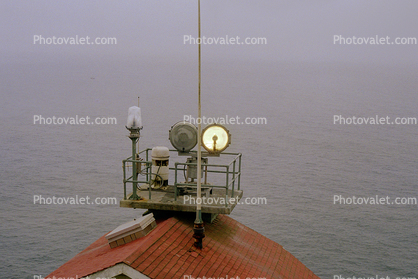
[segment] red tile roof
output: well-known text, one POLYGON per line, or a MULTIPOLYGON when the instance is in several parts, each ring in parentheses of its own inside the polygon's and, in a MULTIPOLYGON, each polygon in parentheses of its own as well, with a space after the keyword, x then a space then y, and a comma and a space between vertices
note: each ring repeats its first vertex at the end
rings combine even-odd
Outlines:
POLYGON ((185 275, 191 275, 195 277, 237 277, 243 278, 250 277, 281 278, 306 278, 313 279, 318 277, 298 260, 280 245, 225 215, 219 215, 213 224, 205 224, 205 237, 203 241, 204 249, 200 251, 193 248, 194 240, 192 236, 193 221, 182 217, 174 217, 161 221, 157 221, 157 227, 146 236, 124 245, 111 249, 104 236, 99 239, 62 266, 46 277, 83 277, 113 266, 119 263, 124 263, 128 265, 151 278, 166 278, 170 279, 181 278, 185 275))

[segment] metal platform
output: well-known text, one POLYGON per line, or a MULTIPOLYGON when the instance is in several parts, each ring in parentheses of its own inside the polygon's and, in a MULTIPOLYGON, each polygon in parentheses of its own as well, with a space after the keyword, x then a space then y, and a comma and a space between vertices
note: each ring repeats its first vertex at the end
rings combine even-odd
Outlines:
MULTIPOLYGON (((174 186, 168 186, 167 190, 151 190, 152 198, 149 199, 149 189, 144 189, 136 193, 142 198, 139 200, 128 199, 133 195, 131 193, 127 198, 120 201, 120 207, 149 209, 154 210, 172 211, 195 212, 196 210, 196 193, 192 191, 177 196, 177 200, 175 201, 174 186)), ((243 191, 239 190, 235 190, 232 197, 232 192, 228 191, 230 196, 226 195, 225 189, 205 188, 207 189, 202 189, 202 213, 221 214, 230 214, 243 195, 243 191)))
MULTIPOLYGON (((165 211, 196 212, 196 208, 198 203, 196 195, 197 189, 197 182, 185 175, 185 181, 180 181, 181 174, 188 174, 188 168, 196 168, 197 163, 189 162, 182 163, 180 162, 174 162, 174 168, 168 168, 174 178, 174 184, 165 186, 157 185, 155 178, 153 180, 152 165, 149 154, 150 147, 123 161, 123 172, 124 196, 120 203, 120 207, 145 209, 165 211), (129 163, 138 165, 134 169, 135 171, 132 176, 127 177, 129 163), (127 193, 127 183, 132 186, 130 195, 127 193), (144 159, 139 159, 141 155, 144 159)), ((224 156, 224 162, 216 164, 202 164, 203 174, 204 179, 201 185, 202 200, 201 201, 201 213, 218 214, 230 214, 235 207, 239 202, 243 195, 240 185, 241 169, 241 153, 225 153, 220 154, 220 158, 212 158, 212 160, 220 160, 224 156), (218 179, 213 185, 209 181, 218 175, 218 179)), ((170 152, 177 152, 171 149, 170 152)))

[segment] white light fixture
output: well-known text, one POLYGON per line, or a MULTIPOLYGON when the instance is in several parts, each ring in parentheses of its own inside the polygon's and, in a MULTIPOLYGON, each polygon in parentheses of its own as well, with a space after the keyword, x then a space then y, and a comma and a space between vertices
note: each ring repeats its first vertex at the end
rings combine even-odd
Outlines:
POLYGON ((231 136, 228 130, 224 126, 217 124, 213 124, 206 127, 202 132, 202 145, 209 153, 214 154, 219 154, 227 148, 231 142, 231 136))
POLYGON ((177 151, 187 153, 196 146, 198 139, 198 132, 196 127, 190 123, 181 121, 183 122, 179 122, 172 126, 171 130, 169 132, 169 139, 174 148, 176 148, 177 151))
POLYGON ((128 112, 127 125, 126 124, 127 129, 142 129, 142 123, 141 112, 140 108, 136 106, 133 106, 129 108, 128 112))

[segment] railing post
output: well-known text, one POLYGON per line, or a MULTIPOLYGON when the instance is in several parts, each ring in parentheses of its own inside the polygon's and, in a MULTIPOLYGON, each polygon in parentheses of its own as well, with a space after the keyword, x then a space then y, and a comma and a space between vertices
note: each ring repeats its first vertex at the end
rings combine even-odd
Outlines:
MULTIPOLYGON (((147 163, 149 161, 149 155, 148 154, 149 148, 147 148, 146 151, 146 159, 147 163)), ((149 181, 149 178, 148 173, 149 175, 148 168, 148 163, 147 165, 147 167, 146 180, 149 181)))
POLYGON ((228 205, 228 196, 229 180, 229 166, 230 165, 226 166, 226 194, 225 199, 226 197, 225 203, 225 207, 229 206, 228 205))
POLYGON ((175 166, 175 171, 174 169, 175 173, 175 178, 174 187, 175 201, 177 201, 177 168, 178 164, 176 161, 175 166))
POLYGON ((241 161, 242 155, 240 152, 239 157, 239 167, 238 182, 238 190, 240 190, 240 186, 241 170, 241 161))
POLYGON ((234 193, 235 179, 235 169, 236 169, 235 167, 236 163, 236 159, 234 159, 233 164, 233 171, 232 180, 233 178, 232 187, 232 197, 234 197, 234 193))
POLYGON ((148 191, 149 189, 149 198, 151 201, 151 187, 152 183, 151 185, 151 180, 148 179, 148 175, 149 163, 146 163, 147 173, 148 191))
POLYGON ((133 173, 133 190, 132 199, 135 200, 139 199, 139 197, 137 194, 137 171, 136 152, 136 143, 138 139, 139 138, 135 138, 132 135, 132 157, 133 163, 132 161, 133 173))
POLYGON ((123 160, 123 174, 124 190, 124 200, 126 200, 126 177, 125 164, 125 160, 123 160))

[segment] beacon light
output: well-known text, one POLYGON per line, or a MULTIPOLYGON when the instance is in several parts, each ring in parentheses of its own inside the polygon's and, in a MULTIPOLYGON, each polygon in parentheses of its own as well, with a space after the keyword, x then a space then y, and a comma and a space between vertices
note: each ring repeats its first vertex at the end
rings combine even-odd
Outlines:
POLYGON ((136 106, 133 106, 129 108, 128 112, 127 125, 126 124, 127 129, 142 129, 142 125, 141 112, 140 108, 136 106))
POLYGON ((227 148, 231 142, 231 136, 228 130, 224 126, 217 124, 213 124, 206 127, 202 132, 202 146, 211 154, 219 154, 227 148))

